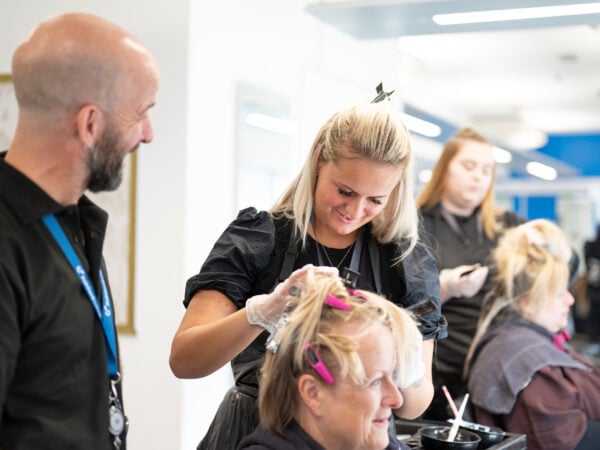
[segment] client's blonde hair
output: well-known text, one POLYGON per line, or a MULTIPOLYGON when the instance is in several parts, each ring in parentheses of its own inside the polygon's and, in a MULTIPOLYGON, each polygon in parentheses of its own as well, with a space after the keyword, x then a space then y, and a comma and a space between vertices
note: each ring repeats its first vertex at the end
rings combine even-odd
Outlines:
POLYGON ((420 350, 422 338, 415 321, 410 313, 373 293, 348 290, 339 278, 310 272, 300 296, 294 299, 295 306, 289 314, 289 319, 271 337, 271 344, 275 344, 275 352, 267 351, 261 376, 259 392, 259 408, 261 423, 264 427, 280 434, 295 416, 299 406, 298 379, 304 373, 316 373, 304 356, 305 344, 312 344, 330 371, 337 377, 348 377, 358 385, 366 383, 366 373, 358 353, 356 336, 369 333, 374 327, 383 326, 391 331, 395 344, 397 365, 395 373, 397 385, 402 385, 407 373, 406 369, 418 366, 421 356, 420 350), (349 310, 343 310, 323 304, 329 293, 351 306, 349 310), (347 325, 352 325, 352 334, 349 333, 347 325))
POLYGON ((493 320, 502 311, 511 311, 515 315, 535 314, 545 307, 549 299, 568 286, 569 276, 569 263, 572 253, 572 249, 567 237, 557 225, 546 219, 537 219, 508 230, 502 237, 493 253, 494 267, 496 272, 490 296, 485 304, 479 321, 478 328, 466 358, 464 374, 466 378, 473 353, 479 342, 493 320))

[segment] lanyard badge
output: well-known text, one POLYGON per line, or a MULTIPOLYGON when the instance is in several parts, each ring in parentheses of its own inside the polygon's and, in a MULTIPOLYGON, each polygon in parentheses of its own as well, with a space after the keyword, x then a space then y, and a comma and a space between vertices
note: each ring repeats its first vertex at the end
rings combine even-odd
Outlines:
POLYGON ((109 399, 108 403, 109 409, 109 431, 113 438, 113 445, 116 450, 120 449, 122 444, 121 437, 122 433, 128 429, 128 420, 123 411, 123 408, 118 396, 117 386, 120 381, 120 377, 110 379, 111 387, 109 394, 109 399))

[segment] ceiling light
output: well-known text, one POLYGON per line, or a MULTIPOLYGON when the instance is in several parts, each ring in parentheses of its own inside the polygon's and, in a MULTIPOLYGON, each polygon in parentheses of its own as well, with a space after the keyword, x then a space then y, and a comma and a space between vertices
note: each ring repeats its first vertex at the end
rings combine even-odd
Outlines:
POLYGON ((438 26, 480 23, 532 19, 600 13, 600 3, 579 3, 581 4, 561 5, 508 9, 442 14, 433 15, 432 19, 438 26))
POLYGON ((553 167, 537 162, 530 162, 526 164, 526 169, 528 173, 539 178, 550 181, 556 179, 557 175, 557 171, 553 167))
POLYGON ((273 132, 286 135, 292 135, 294 132, 294 127, 292 123, 286 120, 272 116, 258 113, 250 113, 246 115, 245 120, 246 124, 254 127, 273 132))
POLYGON ((512 161, 512 156, 511 152, 496 146, 494 146, 493 149, 493 156, 496 162, 499 163, 506 164, 512 161))
POLYGON ((442 130, 440 126, 422 119, 415 117, 406 113, 402 113, 402 119, 407 128, 412 131, 427 137, 433 138, 438 137, 442 134, 442 130))
POLYGON ((510 116, 499 116, 490 118, 481 118, 476 121, 476 127, 481 130, 492 140, 502 147, 517 151, 525 151, 538 149, 546 145, 548 141, 548 136, 544 131, 527 123, 521 119, 510 116))
POLYGON ((425 183, 429 182, 432 176, 432 170, 428 169, 423 169, 425 170, 421 170, 418 174, 418 178, 420 182, 425 183))

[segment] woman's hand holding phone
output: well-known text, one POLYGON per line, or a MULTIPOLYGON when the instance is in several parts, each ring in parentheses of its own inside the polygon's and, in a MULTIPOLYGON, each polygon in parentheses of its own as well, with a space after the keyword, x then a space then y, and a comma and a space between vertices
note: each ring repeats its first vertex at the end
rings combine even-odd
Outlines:
POLYGON ((450 269, 443 269, 440 273, 440 283, 441 299, 443 303, 453 297, 463 297, 468 298, 472 297, 480 290, 484 283, 489 271, 488 267, 477 264, 472 265, 463 265, 450 269))

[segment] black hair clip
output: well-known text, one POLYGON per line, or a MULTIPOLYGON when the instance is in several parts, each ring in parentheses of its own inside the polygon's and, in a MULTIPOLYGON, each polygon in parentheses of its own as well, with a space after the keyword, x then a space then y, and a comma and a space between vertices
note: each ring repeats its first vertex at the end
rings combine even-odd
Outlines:
POLYGON ((377 103, 390 98, 390 97, 395 91, 393 90, 389 92, 385 92, 383 89, 383 85, 381 81, 376 87, 377 96, 370 102, 372 103, 377 103))
POLYGON ((349 288, 355 288, 357 287, 357 283, 360 276, 360 272, 355 271, 347 267, 346 266, 343 270, 342 280, 348 289, 349 288))

